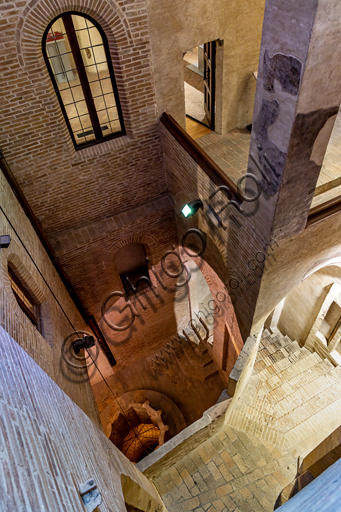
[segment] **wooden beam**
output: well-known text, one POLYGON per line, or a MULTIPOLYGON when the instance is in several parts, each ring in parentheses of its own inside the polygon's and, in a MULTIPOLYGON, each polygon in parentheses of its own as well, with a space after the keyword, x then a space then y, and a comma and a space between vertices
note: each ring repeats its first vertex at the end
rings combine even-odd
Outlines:
POLYGON ((161 122, 179 143, 208 176, 218 187, 223 185, 227 187, 235 197, 236 201, 239 203, 243 203, 243 198, 237 186, 215 162, 203 150, 195 140, 190 137, 186 131, 178 124, 172 116, 166 113, 163 113, 160 119, 161 122))

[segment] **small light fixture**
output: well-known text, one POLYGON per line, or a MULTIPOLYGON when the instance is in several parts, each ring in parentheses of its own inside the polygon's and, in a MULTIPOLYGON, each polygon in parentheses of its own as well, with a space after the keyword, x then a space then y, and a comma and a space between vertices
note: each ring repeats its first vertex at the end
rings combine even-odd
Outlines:
POLYGON ((93 337, 94 336, 86 336, 86 335, 83 337, 75 340, 72 344, 75 354, 79 354, 80 350, 84 348, 87 349, 92 347, 95 345, 95 341, 93 337))
POLYGON ((185 218, 193 216, 199 209, 199 208, 203 208, 203 203, 200 198, 185 205, 182 209, 182 213, 185 218))
POLYGON ((10 244, 11 238, 10 240, 10 235, 0 235, 0 248, 7 248, 10 244))

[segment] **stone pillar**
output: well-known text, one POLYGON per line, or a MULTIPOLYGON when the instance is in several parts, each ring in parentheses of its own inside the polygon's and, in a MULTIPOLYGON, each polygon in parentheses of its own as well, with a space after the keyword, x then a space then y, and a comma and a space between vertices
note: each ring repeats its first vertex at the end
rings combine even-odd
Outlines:
POLYGON ((268 0, 266 4, 258 75, 249 163, 249 170, 258 176, 267 199, 267 204, 273 216, 273 236, 277 241, 304 230, 308 213, 328 141, 341 100, 341 51, 340 38, 341 2, 337 0, 268 0))
POLYGON ((281 333, 278 328, 278 325, 283 308, 285 302, 285 298, 277 304, 277 305, 272 312, 270 317, 266 323, 266 327, 269 329, 272 334, 281 334, 281 333))

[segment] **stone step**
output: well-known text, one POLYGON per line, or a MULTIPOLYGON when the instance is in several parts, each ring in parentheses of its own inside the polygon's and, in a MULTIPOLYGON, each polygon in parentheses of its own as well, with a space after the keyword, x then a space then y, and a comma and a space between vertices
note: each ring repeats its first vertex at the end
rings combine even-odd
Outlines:
POLYGON ((198 352, 192 344, 186 343, 188 344, 184 344, 183 349, 186 355, 190 362, 196 365, 203 366, 204 366, 211 363, 212 362, 212 358, 209 353, 206 349, 205 352, 198 352))
POLYGON ((241 431, 245 432, 249 435, 255 436, 263 441, 270 443, 276 446, 276 448, 280 450, 285 444, 285 436, 281 433, 271 428, 263 421, 257 417, 250 415, 243 403, 240 403, 232 412, 228 420, 228 424, 241 431))
POLYGON ((286 359, 268 368, 259 374, 264 382, 264 389, 268 392, 285 383, 294 377, 298 375, 321 361, 320 355, 311 352, 303 348, 298 351, 293 353, 286 359))
POLYGON ((260 349, 265 349, 270 348, 270 350, 272 345, 276 347, 280 347, 280 346, 284 347, 289 344, 293 342, 288 336, 283 336, 275 334, 271 335, 261 339, 260 345, 260 349))
POLYGON ((337 382, 325 389, 320 393, 298 407, 295 408, 280 418, 272 418, 269 423, 269 426, 284 433, 289 431, 299 424, 305 421, 327 407, 327 406, 340 399, 341 395, 341 382, 337 382))
POLYGON ((259 414, 264 414, 268 417, 279 418, 290 412, 293 409, 303 405, 315 396, 322 392, 329 387, 341 380, 341 368, 337 368, 332 372, 321 376, 314 381, 306 388, 301 388, 289 396, 277 402, 275 398, 271 403, 266 394, 264 398, 255 398, 253 393, 243 396, 243 403, 251 407, 259 414))
POLYGON ((275 363, 287 357, 294 352, 299 350, 300 348, 297 342, 293 342, 284 347, 280 347, 280 349, 270 354, 266 348, 262 350, 263 354, 263 358, 255 362, 254 368, 257 372, 265 369, 275 363), (265 354, 265 350, 269 354, 267 355, 265 354))
POLYGON ((234 410, 239 412, 243 414, 247 418, 252 421, 258 423, 260 427, 265 425, 269 426, 271 422, 276 419, 273 415, 273 408, 269 411, 264 410, 267 404, 260 401, 258 405, 256 401, 252 401, 255 405, 248 404, 244 402, 241 402, 236 405, 234 410))
POLYGON ((194 361, 194 357, 197 357, 197 354, 189 352, 185 347, 183 350, 180 350, 175 353, 175 357, 177 358, 182 371, 189 377, 194 377, 201 381, 205 381, 217 374, 218 370, 216 365, 213 360, 200 365, 200 361, 194 361), (187 355, 191 353, 192 360, 187 355))
POLYGON ((262 333, 261 339, 265 338, 263 337, 267 337, 271 336, 271 334, 269 330, 265 328, 262 333))
POLYGON ((270 354, 280 349, 283 345, 281 342, 279 337, 277 335, 276 337, 272 337, 263 341, 262 346, 263 344, 263 350, 265 350, 269 352, 269 354, 270 354))
MULTIPOLYGON (((307 359, 312 356, 312 353, 308 350, 304 348, 301 348, 293 352, 284 359, 280 360, 276 363, 274 363, 263 370, 257 373, 258 379, 268 382, 268 388, 271 388, 272 383, 281 382, 288 380, 293 373, 298 372, 296 368, 304 367, 304 364, 300 363, 305 359, 307 359), (276 376, 281 373, 280 378, 276 376), (283 372, 288 371, 287 375, 283 372), (292 367, 292 373, 289 371, 292 367)), ((308 363, 307 367, 312 366, 308 363)), ((315 355, 320 360, 319 356, 315 355)))
POLYGON ((278 403, 287 397, 290 397, 300 389, 307 389, 309 385, 318 379, 322 376, 333 372, 334 367, 328 360, 320 360, 313 366, 296 375, 291 379, 280 385, 271 389, 271 391, 267 390, 268 391, 266 399, 271 403, 278 403))
POLYGON ((275 410, 273 404, 272 404, 265 400, 264 399, 256 398, 251 394, 248 396, 244 396, 243 399, 243 403, 251 407, 256 411, 259 413, 261 413, 274 417, 275 410))
POLYGON ((341 423, 341 396, 339 399, 333 402, 317 413, 298 425, 287 433, 285 435, 288 447, 299 447, 298 453, 302 454, 302 451, 306 450, 311 451, 335 430, 341 423))
POLYGON ((299 388, 295 392, 276 402, 274 407, 275 409, 275 416, 280 417, 313 398, 335 384, 341 381, 341 367, 337 367, 328 373, 320 376, 305 386, 299 388))

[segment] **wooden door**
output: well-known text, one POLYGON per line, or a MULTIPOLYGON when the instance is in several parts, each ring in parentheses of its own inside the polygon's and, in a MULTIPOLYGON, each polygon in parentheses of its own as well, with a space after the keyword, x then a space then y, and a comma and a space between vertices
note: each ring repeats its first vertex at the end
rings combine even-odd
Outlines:
POLYGON ((212 130, 214 130, 215 114, 215 71, 216 41, 212 41, 204 44, 204 105, 206 117, 210 126, 212 130))

